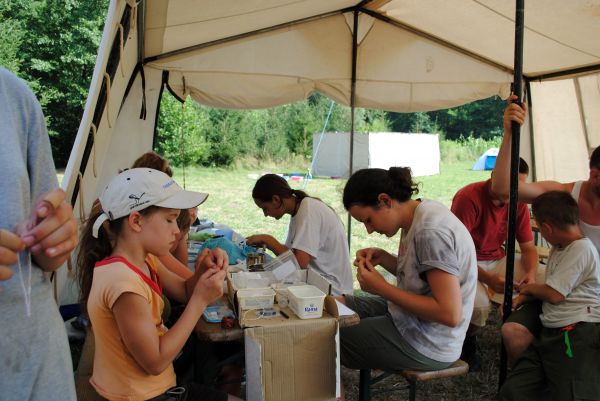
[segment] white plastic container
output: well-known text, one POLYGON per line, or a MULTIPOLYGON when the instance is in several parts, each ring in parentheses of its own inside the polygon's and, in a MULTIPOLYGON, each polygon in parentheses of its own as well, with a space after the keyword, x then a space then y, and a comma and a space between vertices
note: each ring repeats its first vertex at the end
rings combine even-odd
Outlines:
POLYGON ((272 307, 274 303, 275 291, 270 288, 249 288, 247 289, 241 289, 237 291, 237 296, 239 304, 240 309, 244 310, 255 309, 268 308, 272 307))
POLYGON ((303 285, 299 286, 292 286, 288 287, 289 299, 289 306, 300 319, 320 318, 323 313, 323 309, 325 294, 318 288, 312 285, 303 285))

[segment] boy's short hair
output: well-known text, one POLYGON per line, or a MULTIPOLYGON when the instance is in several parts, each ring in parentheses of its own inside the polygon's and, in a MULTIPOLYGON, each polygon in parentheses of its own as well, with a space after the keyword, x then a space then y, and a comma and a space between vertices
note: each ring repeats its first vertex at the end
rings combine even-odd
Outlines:
POLYGON ((535 198, 532 204, 532 210, 538 225, 545 223, 550 224, 559 228, 564 229, 572 225, 577 225, 579 221, 579 211, 577 203, 570 193, 562 191, 549 191, 535 198))
POLYGON ((528 175, 529 173, 529 167, 527 163, 524 159, 520 157, 519 160, 519 165, 518 170, 519 174, 524 174, 528 175))

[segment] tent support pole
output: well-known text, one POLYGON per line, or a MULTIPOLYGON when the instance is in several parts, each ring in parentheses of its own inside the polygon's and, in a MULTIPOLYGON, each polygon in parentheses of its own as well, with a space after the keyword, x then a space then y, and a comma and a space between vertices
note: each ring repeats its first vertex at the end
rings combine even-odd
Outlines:
MULTIPOLYGON (((355 129, 355 112, 356 70, 357 58, 358 26, 359 10, 355 9, 353 12, 353 32, 352 41, 351 80, 351 94, 350 98, 351 116, 350 144, 349 153, 349 169, 348 176, 350 177, 353 172, 354 133, 355 129)), ((347 238, 349 251, 351 246, 351 216, 348 212, 347 221, 347 238)))
POLYGON ((588 75, 600 71, 600 64, 595 64, 587 66, 575 68, 562 71, 528 77, 529 80, 534 81, 540 81, 549 80, 557 78, 562 78, 566 77, 570 75, 588 75))
MULTIPOLYGON (((510 187, 508 223, 508 234, 506 246, 506 268, 505 285, 503 305, 503 321, 506 321, 510 315, 512 307, 513 281, 514 271, 515 235, 515 226, 518 196, 518 175, 520 136, 520 125, 513 121, 512 128, 510 187)), ((517 98, 516 102, 521 103, 522 88, 523 46, 524 22, 524 0, 516 0, 515 33, 514 64, 514 72, 513 91, 517 98)), ((501 359, 499 383, 501 387, 506 378, 507 370, 507 355, 503 342, 501 348, 501 359)))
POLYGON ((526 82, 526 90, 528 110, 528 121, 530 136, 531 165, 532 179, 533 182, 537 181, 537 176, 535 144, 535 135, 533 121, 533 107, 530 82, 528 79, 526 82))
POLYGON ((591 155, 592 147, 590 141, 589 132, 587 126, 585 112, 583 105, 581 94, 581 88, 579 78, 574 78, 574 82, 576 93, 577 100, 580 116, 583 131, 587 149, 588 157, 591 155))

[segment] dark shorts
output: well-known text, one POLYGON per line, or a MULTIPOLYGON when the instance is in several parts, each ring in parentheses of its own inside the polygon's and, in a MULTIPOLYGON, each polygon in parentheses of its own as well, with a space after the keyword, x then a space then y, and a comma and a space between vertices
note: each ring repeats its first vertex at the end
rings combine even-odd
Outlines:
POLYGON ((540 335, 522 355, 518 360, 501 388, 498 399, 502 401, 521 401, 558 400, 563 401, 600 400, 600 363, 600 323, 576 323, 568 335, 571 353, 567 353, 567 345, 565 341, 565 330, 558 328, 542 328, 540 335))
POLYGON ((165 393, 146 401, 227 401, 228 395, 224 392, 205 386, 191 383, 186 385, 174 387, 168 390, 165 393))
POLYGON ((415 369, 420 370, 439 370, 448 367, 451 363, 435 361, 421 354, 410 345, 402 336, 394 324, 392 318, 388 312, 387 301, 381 297, 369 296, 354 296, 345 295, 346 305, 352 309, 361 317, 360 324, 340 329, 340 340, 341 364, 349 368, 356 369, 375 368, 387 370, 415 369))
POLYGON ((542 301, 535 301, 529 303, 523 304, 520 308, 513 312, 511 314, 505 323, 517 323, 527 328, 534 337, 539 338, 543 326, 539 317, 542 312, 542 301))

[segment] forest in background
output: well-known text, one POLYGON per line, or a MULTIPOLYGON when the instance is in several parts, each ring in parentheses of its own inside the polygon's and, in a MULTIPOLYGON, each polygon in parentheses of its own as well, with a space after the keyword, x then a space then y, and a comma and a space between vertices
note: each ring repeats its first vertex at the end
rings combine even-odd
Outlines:
MULTIPOLYGON (((89 88, 109 0, 0 0, 0 65, 14 72, 29 83, 42 105, 48 125, 55 161, 58 168, 66 165, 79 125, 89 88)), ((238 158, 250 158, 280 162, 296 157, 309 158, 312 153, 312 134, 321 131, 332 101, 315 92, 308 99, 275 108, 255 110, 233 110, 209 108, 188 100, 184 106, 166 92, 162 98, 158 128, 157 151, 163 154, 175 165, 229 166, 238 158)), ((490 98, 454 108, 429 112, 400 113, 363 109, 356 109, 355 131, 359 133, 374 132, 419 132, 439 134, 444 141, 471 144, 475 141, 494 142, 501 133, 504 102, 498 98, 490 98)), ((337 104, 333 107, 326 131, 331 132, 348 132, 350 128, 350 108, 337 104)), ((455 146, 451 143, 443 145, 441 150, 455 146)))

